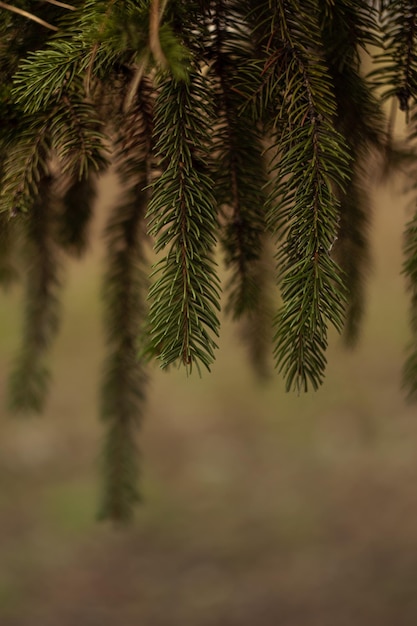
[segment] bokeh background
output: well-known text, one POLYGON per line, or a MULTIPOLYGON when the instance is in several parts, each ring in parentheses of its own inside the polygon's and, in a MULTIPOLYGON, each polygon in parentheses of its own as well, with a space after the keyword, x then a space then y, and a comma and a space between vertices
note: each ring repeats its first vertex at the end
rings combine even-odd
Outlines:
MULTIPOLYGON (((5 409, 5 385, 10 362, 18 345, 21 322, 20 290, 1 296, 0 317, 0 626, 253 626, 416 626, 417 616, 417 409, 407 404, 401 389, 401 370, 407 338, 407 300, 401 271, 403 226, 408 216, 407 200, 401 195, 403 180, 375 189, 372 233, 373 269, 368 281, 367 311, 359 348, 347 352, 337 335, 332 335, 326 384, 319 392, 300 396, 286 394, 277 374, 265 385, 255 380, 231 322, 224 323, 218 357, 211 375, 186 377, 181 370, 165 374, 153 368, 147 414, 140 433, 143 503, 132 526, 120 529, 95 521, 100 490, 99 457, 103 432, 97 416, 98 388, 103 347, 100 295, 102 241, 98 235, 87 259, 68 264, 62 330, 51 353, 53 384, 44 416, 32 418, 12 418, 5 409)), ((111 192, 111 182, 106 186, 100 212, 104 216, 111 192)))

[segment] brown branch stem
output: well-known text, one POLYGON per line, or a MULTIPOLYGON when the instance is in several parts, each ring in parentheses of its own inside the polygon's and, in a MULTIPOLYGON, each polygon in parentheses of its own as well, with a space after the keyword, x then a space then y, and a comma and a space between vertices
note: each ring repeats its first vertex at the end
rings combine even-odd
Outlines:
POLYGON ((0 8, 13 12, 33 21, 38 23, 46 28, 47 28, 56 32, 59 31, 57 27, 47 22, 33 14, 21 9, 16 7, 0 1, 0 8))

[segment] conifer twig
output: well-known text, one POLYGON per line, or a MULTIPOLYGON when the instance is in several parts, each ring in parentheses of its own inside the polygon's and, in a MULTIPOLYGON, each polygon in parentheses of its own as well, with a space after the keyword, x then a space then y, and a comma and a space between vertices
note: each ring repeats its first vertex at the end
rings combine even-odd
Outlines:
POLYGON ((159 30, 161 18, 167 2, 163 0, 161 10, 159 0, 152 0, 150 8, 149 25, 149 46, 156 62, 162 67, 166 67, 166 59, 161 46, 159 35, 159 30))
MULTIPOLYGON (((84 85, 85 83, 85 88, 87 97, 90 97, 91 93, 91 88, 90 88, 93 69, 95 59, 101 43, 96 42, 92 49, 90 60, 88 65, 84 85)), ((105 21, 108 16, 115 1, 116 0, 111 0, 106 10, 105 14, 105 18, 100 26, 99 31, 100 36, 103 32, 105 27, 105 21)))
POLYGON ((41 0, 41 1, 49 3, 59 7, 74 11, 77 10, 76 7, 73 6, 63 2, 61 2, 58 0, 41 0))
POLYGON ((141 60, 136 69, 135 74, 132 80, 127 93, 123 106, 123 110, 125 113, 128 112, 131 107, 133 102, 139 86, 145 73, 146 68, 149 58, 149 53, 146 53, 144 57, 141 60))
POLYGON ((2 8, 23 16, 31 20, 36 22, 45 27, 56 32, 59 31, 57 27, 31 13, 16 7, 0 1, 0 8, 2 8))

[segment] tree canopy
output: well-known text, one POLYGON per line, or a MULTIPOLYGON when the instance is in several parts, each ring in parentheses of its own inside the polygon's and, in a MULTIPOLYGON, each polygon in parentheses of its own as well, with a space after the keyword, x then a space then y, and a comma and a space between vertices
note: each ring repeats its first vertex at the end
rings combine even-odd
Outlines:
MULTIPOLYGON (((417 188, 414 144, 417 132, 417 4, 412 0, 133 0, 88 0, 31 2, 16 0, 11 4, 0 2, 0 279, 5 288, 21 277, 27 287, 22 342, 10 375, 9 402, 13 411, 42 411, 49 382, 47 352, 58 330, 63 271, 67 255, 82 257, 88 248, 98 178, 110 167, 118 174, 123 191, 110 212, 105 232, 107 253, 103 281, 107 354, 102 377, 101 414, 108 432, 105 446, 103 518, 128 519, 138 498, 135 432, 144 411, 148 360, 156 358, 164 369, 177 363, 189 371, 211 368, 217 348, 221 286, 216 259, 219 248, 229 277, 224 287, 226 310, 242 327, 242 336, 256 370, 262 375, 270 345, 268 328, 273 325, 272 354, 289 390, 317 389, 324 381, 329 327, 335 327, 352 346, 357 339, 364 306, 364 280, 369 266, 370 164, 376 162, 384 174, 401 164, 407 168, 411 187, 417 188), (392 138, 392 118, 396 108, 405 113, 409 138, 400 146, 392 138), (268 280, 273 273, 280 302, 275 312, 268 280), (150 271, 146 245, 152 239, 156 258, 150 271)), ((417 212, 406 228, 404 269, 410 290, 411 341, 403 380, 410 396, 417 396, 417 212)))

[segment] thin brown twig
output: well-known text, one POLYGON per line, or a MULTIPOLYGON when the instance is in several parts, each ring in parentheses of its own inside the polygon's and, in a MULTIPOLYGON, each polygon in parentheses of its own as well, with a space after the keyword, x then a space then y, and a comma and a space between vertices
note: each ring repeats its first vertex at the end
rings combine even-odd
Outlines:
MULTIPOLYGON (((101 44, 96 42, 92 49, 84 83, 87 97, 90 97, 91 91, 91 84, 94 62, 98 51, 101 44)), ((105 22, 111 10, 115 0, 111 0, 106 10, 103 22, 101 24, 99 30, 99 35, 101 35, 105 28, 105 22)))
POLYGON ((155 60, 161 67, 166 67, 166 59, 162 49, 159 37, 159 30, 162 13, 166 6, 166 1, 163 1, 160 9, 159 0, 152 0, 151 2, 149 20, 149 46, 155 60))
POLYGON ((123 111, 126 113, 130 108, 133 102, 137 92, 138 88, 145 73, 147 65, 149 58, 149 54, 147 52, 141 60, 136 69, 135 74, 131 83, 123 105, 123 111))
POLYGON ((0 1, 0 8, 16 13, 33 21, 38 23, 46 28, 47 28, 56 32, 58 29, 57 27, 47 22, 33 14, 21 9, 16 7, 0 1))
POLYGON ((58 0, 40 0, 43 2, 47 2, 56 6, 70 10, 74 11, 77 10, 76 7, 73 6, 65 3, 58 0))

